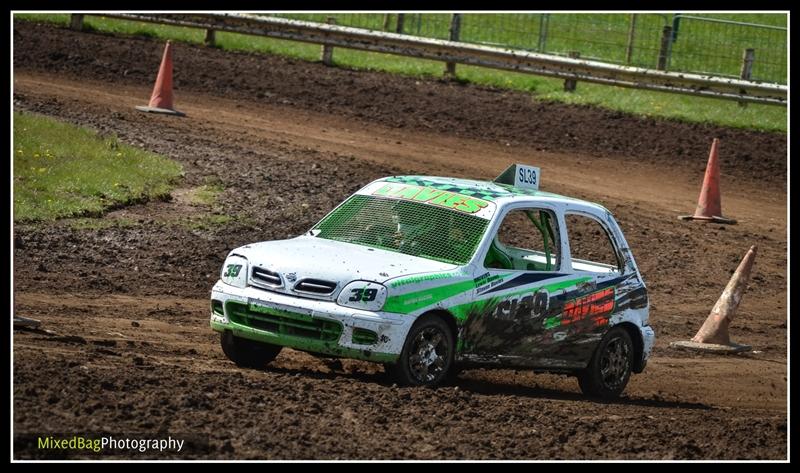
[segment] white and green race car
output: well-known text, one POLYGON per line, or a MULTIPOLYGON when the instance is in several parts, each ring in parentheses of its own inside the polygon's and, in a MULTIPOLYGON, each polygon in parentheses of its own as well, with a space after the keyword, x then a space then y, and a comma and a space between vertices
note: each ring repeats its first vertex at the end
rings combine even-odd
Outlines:
POLYGON ((376 180, 349 197, 309 231, 296 238, 245 245, 230 252, 211 294, 211 329, 220 332, 223 352, 239 366, 262 368, 287 347, 320 355, 381 362, 400 383, 411 385, 438 385, 464 367, 514 367, 576 375, 584 394, 612 398, 622 393, 632 372, 642 372, 654 342, 654 332, 648 323, 649 306, 646 288, 624 236, 610 212, 600 205, 538 190, 540 169, 516 164, 492 182, 428 176, 396 176, 376 180))

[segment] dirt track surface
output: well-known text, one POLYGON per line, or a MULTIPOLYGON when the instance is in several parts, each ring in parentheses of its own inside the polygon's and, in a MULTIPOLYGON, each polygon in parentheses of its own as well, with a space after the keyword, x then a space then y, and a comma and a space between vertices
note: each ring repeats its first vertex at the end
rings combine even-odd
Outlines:
MULTIPOLYGON (((46 332, 19 331, 14 333, 14 428, 17 433, 79 432, 195 433, 208 435, 209 445, 191 456, 218 458, 495 458, 524 459, 582 458, 765 458, 786 459, 786 136, 634 118, 588 108, 538 103, 526 95, 477 87, 328 68, 318 64, 177 45, 175 55, 177 107, 189 114, 184 120, 133 111, 147 100, 163 46, 158 40, 117 38, 15 22, 14 47, 14 109, 41 113, 93 128, 180 161, 187 173, 170 200, 116 210, 105 217, 108 229, 76 229, 67 220, 51 225, 16 225, 14 236, 15 313, 42 320, 46 332), (208 324, 208 295, 227 251, 247 242, 290 237, 303 232, 342 199, 371 179, 400 172, 490 178, 517 160, 541 165, 546 190, 598 200, 618 218, 648 285, 657 344, 645 373, 633 377, 622 400, 606 404, 583 399, 573 378, 509 371, 468 371, 452 386, 434 390, 393 387, 378 365, 346 360, 338 364, 286 349, 267 371, 240 370, 225 359, 208 324), (738 357, 697 356, 667 348, 670 341, 690 338, 700 326, 750 244, 760 247, 751 281, 730 332, 734 341, 753 345, 756 352, 738 357), (693 212, 711 138, 721 137, 723 158, 723 210, 741 224, 726 227, 677 221, 676 214, 693 212), (212 208, 188 199, 194 187, 219 181, 226 189, 212 208), (235 217, 225 225, 190 226, 185 221, 218 213, 235 217)), ((37 457, 38 451, 17 445, 15 458, 37 457)))

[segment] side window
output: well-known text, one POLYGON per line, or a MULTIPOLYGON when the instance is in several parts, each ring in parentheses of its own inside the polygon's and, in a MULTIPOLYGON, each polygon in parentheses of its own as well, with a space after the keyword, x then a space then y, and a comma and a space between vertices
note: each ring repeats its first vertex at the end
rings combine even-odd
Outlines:
POLYGON ((490 245, 484 264, 485 268, 537 271, 559 271, 560 259, 559 251, 560 247, 558 225, 554 214, 548 210, 532 208, 511 210, 504 218, 490 245))
POLYGON ((619 261, 611 238, 603 225, 599 221, 581 214, 567 213, 565 217, 573 269, 577 271, 588 271, 602 273, 619 272, 619 261))

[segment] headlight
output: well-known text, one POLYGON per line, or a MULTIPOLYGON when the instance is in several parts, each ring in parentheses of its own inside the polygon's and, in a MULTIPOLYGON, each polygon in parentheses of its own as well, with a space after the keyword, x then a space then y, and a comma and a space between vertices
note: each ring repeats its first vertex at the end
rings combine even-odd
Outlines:
POLYGON ((385 286, 374 282, 364 281, 353 281, 346 286, 341 292, 337 300, 337 304, 347 307, 372 311, 378 311, 382 309, 387 297, 387 290, 385 286))
POLYGON ((247 259, 243 257, 235 255, 227 257, 222 269, 220 278, 225 283, 240 288, 247 288, 248 263, 247 259))

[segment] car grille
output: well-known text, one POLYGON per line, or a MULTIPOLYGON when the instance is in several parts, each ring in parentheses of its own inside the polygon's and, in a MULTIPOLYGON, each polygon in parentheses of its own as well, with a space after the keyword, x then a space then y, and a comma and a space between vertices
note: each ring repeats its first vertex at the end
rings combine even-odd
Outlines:
POLYGON ((337 284, 333 282, 315 279, 303 279, 294 286, 294 291, 322 295, 327 295, 332 293, 335 289, 337 284))
POLYGON ((281 276, 277 273, 263 268, 257 267, 253 267, 252 272, 252 280, 257 284, 264 284, 273 287, 280 287, 282 284, 281 276))
POLYGON ((316 318, 306 315, 263 306, 255 306, 229 301, 226 306, 228 316, 233 323, 277 334, 324 341, 338 341, 342 331, 342 325, 338 322, 316 318))

